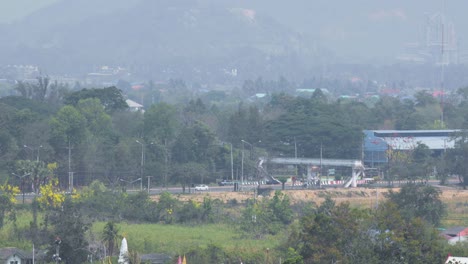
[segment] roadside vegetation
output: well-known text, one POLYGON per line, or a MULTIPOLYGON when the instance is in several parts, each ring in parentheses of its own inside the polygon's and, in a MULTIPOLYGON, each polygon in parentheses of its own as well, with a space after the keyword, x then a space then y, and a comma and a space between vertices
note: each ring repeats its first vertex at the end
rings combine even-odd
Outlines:
MULTIPOLYGON (((100 182, 94 182, 90 187, 84 188, 81 192, 68 195, 52 192, 48 199, 36 199, 23 205, 18 202, 8 211, 6 224, 0 231, 0 246, 14 246, 31 250, 32 244, 38 249, 55 252, 54 240, 61 238, 60 254, 65 263, 86 263, 91 252, 94 260, 115 261, 119 251, 120 242, 124 236, 128 241, 132 263, 144 263, 139 260, 143 254, 165 253, 175 260, 179 255, 184 255, 194 263, 237 263, 241 260, 245 263, 275 263, 280 259, 285 263, 425 263, 442 262, 448 253, 468 254, 468 250, 462 244, 451 246, 442 238, 437 228, 441 226, 443 220, 451 213, 441 199, 441 192, 429 185, 408 184, 397 191, 390 190, 378 207, 367 208, 347 202, 337 203, 328 195, 320 205, 312 201, 292 204, 287 196, 279 190, 269 196, 233 203, 205 197, 202 202, 192 200, 182 201, 168 193, 163 193, 155 202, 144 192, 130 194, 121 191, 117 192, 106 188, 100 182)), ((53 259, 48 255, 46 259, 53 259)))

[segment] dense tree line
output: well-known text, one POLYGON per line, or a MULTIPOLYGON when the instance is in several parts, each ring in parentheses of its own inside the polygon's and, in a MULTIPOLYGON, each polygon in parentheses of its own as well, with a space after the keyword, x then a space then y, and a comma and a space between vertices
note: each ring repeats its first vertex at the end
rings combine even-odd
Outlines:
MULTIPOLYGON (((144 191, 133 197, 125 193, 128 183, 140 179, 139 185, 149 175, 153 185, 164 186, 177 184, 186 189, 197 183, 213 183, 217 180, 232 178, 230 156, 232 150, 234 178, 244 173, 247 179, 256 177, 255 162, 259 155, 282 156, 295 156, 317 158, 322 153, 325 158, 361 158, 362 129, 467 129, 467 88, 459 89, 457 97, 447 98, 443 105, 424 92, 417 93, 414 100, 383 97, 374 103, 344 100, 332 100, 318 88, 310 98, 296 97, 286 93, 273 93, 263 102, 237 101, 233 103, 189 97, 183 81, 173 81, 169 87, 182 98, 175 103, 158 101, 139 112, 129 111, 121 90, 116 88, 72 90, 64 88, 49 90, 51 84, 46 80, 39 80, 38 86, 18 84, 20 95, 0 98, 0 177, 3 183, 0 210, 0 223, 16 219, 12 198, 20 192, 41 192, 40 199, 32 204, 33 212, 41 211, 45 215, 43 223, 33 220, 28 234, 41 245, 53 240, 49 227, 57 234, 66 229, 62 224, 84 232, 88 228, 85 219, 97 214, 105 221, 142 221, 154 223, 200 224, 226 220, 225 207, 217 200, 206 199, 200 204, 195 202, 181 203, 168 194, 163 194, 157 203, 150 201, 144 191), (59 192, 70 187, 70 178, 81 192, 79 198, 68 200, 59 192), (443 106, 444 122, 439 122, 443 106), (62 204, 72 211, 61 211, 62 204)), ((257 238, 289 230, 288 241, 283 254, 289 263, 318 263, 343 262, 397 263, 408 262, 426 263, 432 259, 440 259, 446 251, 438 249, 439 241, 433 229, 444 214, 436 190, 413 187, 407 193, 404 188, 401 194, 389 193, 389 201, 375 210, 359 210, 345 204, 335 205, 330 199, 320 206, 306 205, 310 210, 290 211, 289 198, 278 193, 270 200, 254 200, 246 203, 238 222, 244 223, 238 229, 257 238), (413 207, 403 202, 400 195, 413 201, 413 207)), ((435 166, 442 181, 448 174, 458 174, 465 184, 468 174, 466 137, 462 132, 456 141, 456 147, 436 157, 424 144, 407 153, 390 153, 388 172, 392 179, 416 182, 416 176, 427 176, 431 167, 435 166)), ((87 243, 77 230, 67 246, 81 248, 87 243)), ((257 85, 265 85, 259 79, 257 84, 246 83, 244 89, 257 85)), ((218 249, 214 246, 211 251, 218 254, 218 249)))
MULTIPOLYGON (((242 172, 249 178, 255 177, 255 158, 260 155, 279 156, 294 156, 316 158, 322 153, 324 158, 360 159, 362 150, 363 129, 436 129, 445 128, 466 129, 467 88, 459 89, 457 97, 453 96, 445 99, 443 105, 424 91, 416 93, 414 100, 383 97, 373 103, 343 100, 334 100, 319 89, 309 98, 296 97, 286 93, 272 93, 267 101, 256 102, 238 101, 234 106, 231 101, 213 101, 206 98, 183 99, 188 90, 182 81, 171 81, 168 88, 175 94, 181 94, 180 102, 174 103, 156 102, 147 106, 144 112, 133 112, 128 109, 122 91, 115 87, 75 90, 60 86, 60 96, 56 96, 56 89, 47 78, 39 78, 37 85, 19 83, 17 88, 21 95, 0 98, 0 135, 1 179, 13 174, 28 174, 26 186, 32 186, 31 181, 40 182, 40 168, 54 162, 58 164, 57 174, 62 188, 68 188, 71 173, 76 186, 84 186, 95 180, 99 180, 110 186, 119 184, 120 179, 130 181, 151 175, 153 184, 159 185, 178 184, 188 187, 195 183, 210 183, 223 178, 231 178, 230 143, 233 148, 233 170, 237 179, 242 172), (246 147, 250 154, 245 161, 244 172, 241 171, 242 153, 246 147), (440 122, 443 107, 444 121, 440 122)), ((389 160, 389 174, 398 175, 399 179, 408 179, 415 174, 422 176, 435 164, 439 164, 438 172, 447 175, 454 166, 443 166, 446 162, 443 158, 433 159, 431 151, 422 146, 414 151, 414 159, 403 158, 399 153, 389 160)), ((272 85, 260 79, 242 87, 272 85)), ((445 157, 453 159, 453 155, 460 157, 462 148, 458 148, 458 152, 450 150, 445 157)), ((286 80, 281 79, 273 85, 290 85, 286 80)), ((461 174, 463 169, 456 166, 456 174, 461 174)), ((9 181, 19 184, 19 178, 14 178, 9 181)))

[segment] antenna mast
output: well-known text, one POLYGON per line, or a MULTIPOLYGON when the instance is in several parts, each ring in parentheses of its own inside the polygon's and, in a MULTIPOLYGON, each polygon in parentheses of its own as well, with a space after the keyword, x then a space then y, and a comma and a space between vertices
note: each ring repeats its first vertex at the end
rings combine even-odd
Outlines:
POLYGON ((444 55, 445 43, 445 33, 444 35, 445 27, 445 0, 442 0, 442 5, 441 26, 441 60, 440 58, 441 64, 441 97, 440 101, 441 109, 441 126, 445 127, 444 126, 444 100, 445 90, 444 85, 445 65, 444 55))

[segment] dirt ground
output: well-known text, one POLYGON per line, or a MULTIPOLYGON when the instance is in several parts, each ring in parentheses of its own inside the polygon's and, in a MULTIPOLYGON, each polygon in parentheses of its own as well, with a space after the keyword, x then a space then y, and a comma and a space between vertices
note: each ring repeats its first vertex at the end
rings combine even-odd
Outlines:
MULTIPOLYGON (((384 200, 385 198, 384 194, 388 192, 388 188, 329 188, 331 189, 311 190, 289 190, 281 191, 290 197, 291 203, 294 203, 312 201, 318 204, 324 201, 326 196, 330 196, 338 203, 347 201, 353 205, 357 205, 365 207, 371 207, 384 200)), ((248 199, 254 198, 255 193, 251 190, 245 190, 247 191, 231 192, 212 192, 202 193, 182 194, 176 195, 177 199, 184 201, 192 200, 202 202, 204 197, 209 197, 213 199, 219 199, 225 202, 228 202, 234 200, 241 203, 248 199)), ((441 197, 443 201, 448 203, 453 202, 468 202, 468 190, 464 190, 457 188, 439 188, 442 192, 441 197)), ((262 193, 264 195, 257 195, 256 198, 269 197, 274 196, 274 191, 267 192, 262 193)), ((152 199, 157 201, 159 197, 154 195, 152 199)), ((393 191, 398 191, 398 188, 393 188, 393 191)))

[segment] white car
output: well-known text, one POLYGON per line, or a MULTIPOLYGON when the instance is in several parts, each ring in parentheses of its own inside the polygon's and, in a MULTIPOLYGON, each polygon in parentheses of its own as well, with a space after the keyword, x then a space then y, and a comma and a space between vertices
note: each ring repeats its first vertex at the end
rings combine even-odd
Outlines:
POLYGON ((206 185, 202 185, 204 184, 195 186, 195 190, 198 191, 208 191, 209 189, 210 188, 206 185))

